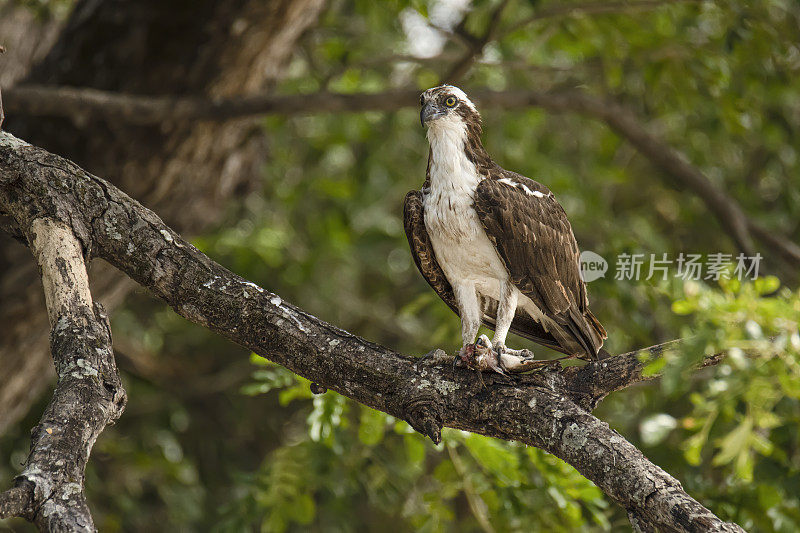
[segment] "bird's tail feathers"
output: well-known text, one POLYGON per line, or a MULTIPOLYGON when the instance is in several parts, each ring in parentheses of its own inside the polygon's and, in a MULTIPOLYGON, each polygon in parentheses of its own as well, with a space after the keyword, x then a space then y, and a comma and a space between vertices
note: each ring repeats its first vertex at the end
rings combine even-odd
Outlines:
POLYGON ((583 313, 574 308, 570 308, 567 325, 573 335, 590 359, 595 360, 600 359, 600 353, 604 340, 607 336, 606 331, 594 315, 588 310, 583 313))
POLYGON ((593 314, 592 312, 587 309, 584 314, 584 316, 588 321, 596 333, 599 338, 600 344, 602 347, 602 341, 607 338, 607 332, 597 318, 593 314))

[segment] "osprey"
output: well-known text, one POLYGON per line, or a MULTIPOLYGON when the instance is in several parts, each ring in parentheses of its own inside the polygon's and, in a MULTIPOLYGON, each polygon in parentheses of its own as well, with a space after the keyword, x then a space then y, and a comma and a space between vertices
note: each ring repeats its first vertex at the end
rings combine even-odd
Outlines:
POLYGON ((523 369, 533 362, 527 350, 510 350, 504 345, 509 331, 565 354, 592 360, 599 359, 606 332, 589 309, 585 284, 580 275, 579 250, 565 211, 547 187, 522 175, 503 169, 492 160, 481 142, 481 118, 475 106, 463 91, 454 86, 442 85, 422 92, 420 117, 430 144, 426 176, 422 189, 409 192, 404 201, 404 226, 415 263, 425 279, 448 306, 461 317, 463 345, 459 355, 469 366, 502 372, 506 369, 523 369), (476 344, 476 336, 481 323, 494 330, 492 343, 483 334, 476 344))

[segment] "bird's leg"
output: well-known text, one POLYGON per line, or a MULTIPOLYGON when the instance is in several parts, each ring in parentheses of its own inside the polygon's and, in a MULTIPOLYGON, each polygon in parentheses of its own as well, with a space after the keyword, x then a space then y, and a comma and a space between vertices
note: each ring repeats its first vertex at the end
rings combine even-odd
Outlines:
POLYGON ((495 333, 492 344, 499 366, 509 371, 518 372, 526 370, 535 359, 533 353, 528 350, 513 350, 506 347, 505 342, 514 317, 516 313, 519 294, 512 282, 506 279, 502 284, 496 319, 495 333))
POLYGON ((514 318, 516 311, 518 299, 518 292, 509 280, 502 282, 496 318, 495 334, 492 343, 495 350, 499 355, 506 351, 505 345, 505 341, 514 318))
POLYGON ((454 294, 461 318, 462 340, 462 347, 457 356, 454 364, 461 362, 471 367, 475 356, 476 345, 474 344, 481 321, 481 311, 475 287, 473 284, 464 283, 454 286, 454 294))
MULTIPOLYGON (((496 351, 486 335, 481 335, 476 342, 475 338, 480 326, 482 312, 474 285, 463 284, 453 287, 462 320, 462 337, 463 345, 453 364, 461 363, 480 372, 489 370, 506 375, 500 356, 502 352, 496 351)), ((501 341, 504 341, 514 315, 516 307, 516 291, 509 290, 510 296, 506 306, 510 311, 510 317, 506 319, 501 341)))

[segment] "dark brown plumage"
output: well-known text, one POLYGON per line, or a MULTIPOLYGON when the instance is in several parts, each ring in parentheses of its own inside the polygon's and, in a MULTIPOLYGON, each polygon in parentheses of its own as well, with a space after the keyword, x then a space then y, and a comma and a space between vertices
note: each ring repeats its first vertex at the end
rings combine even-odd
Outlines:
POLYGON ((580 278, 579 250, 566 214, 547 187, 534 181, 494 165, 496 169, 490 172, 477 188, 474 205, 483 226, 510 273, 513 284, 536 304, 541 311, 562 327, 551 330, 558 344, 557 350, 568 354, 585 353, 595 360, 606 336, 606 332, 588 308, 588 299, 584 281, 580 278), (523 189, 509 185, 509 181, 519 183, 543 196, 528 195, 523 189))

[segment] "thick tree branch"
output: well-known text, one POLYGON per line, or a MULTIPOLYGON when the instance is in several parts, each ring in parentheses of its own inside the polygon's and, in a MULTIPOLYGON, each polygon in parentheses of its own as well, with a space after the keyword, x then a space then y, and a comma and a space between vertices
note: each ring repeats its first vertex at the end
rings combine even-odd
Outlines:
POLYGON ((418 104, 419 90, 403 89, 371 94, 347 94, 322 92, 303 95, 286 95, 266 94, 246 95, 230 98, 137 96, 87 88, 55 87, 36 85, 21 85, 6 89, 4 94, 7 111, 34 116, 55 116, 68 118, 79 121, 89 116, 111 120, 121 120, 136 124, 145 124, 149 125, 190 120, 224 121, 273 114, 287 115, 326 112, 391 111, 418 104))
MULTIPOLYGON (((104 428, 121 415, 126 399, 113 358, 108 320, 101 306, 92 302, 84 259, 84 248, 73 232, 71 221, 41 216, 41 212, 13 210, 11 214, 24 235, 39 264, 51 326, 51 350, 58 376, 58 382, 52 399, 39 423, 32 431, 31 451, 21 473, 16 479, 15 487, 0 495, 0 517, 19 516, 34 521, 42 531, 95 531, 93 522, 84 494, 84 470, 95 441, 104 428)), ((0 183, 5 187, 15 187, 9 182, 3 160, 0 164, 0 183)), ((63 215, 70 210, 53 197, 51 207, 63 215)), ((7 147, 11 137, 3 136, 0 140, 0 147, 7 147)), ((7 207, 3 200, 0 205, 7 207)))
POLYGON ((759 225, 754 220, 747 218, 747 225, 753 235, 778 254, 790 265, 800 269, 800 245, 789 239, 779 233, 759 225))
POLYGON ((725 523, 684 492, 679 482, 650 462, 633 445, 573 401, 566 390, 564 372, 547 368, 522 383, 488 375, 485 388, 470 370, 427 366, 415 359, 367 341, 320 320, 215 263, 170 229, 157 216, 108 183, 91 175, 70 162, 0 132, 0 210, 12 215, 21 228, 30 220, 45 219, 68 225, 86 248, 124 272, 173 307, 179 314, 240 344, 326 388, 332 389, 361 403, 409 422, 417 430, 438 443, 443 425, 536 446, 566 460, 638 519, 668 531, 742 531, 737 525, 725 523))
MULTIPOLYGON (((6 90, 6 102, 9 109, 30 114, 64 116, 78 120, 80 116, 90 115, 147 124, 194 119, 220 121, 270 114, 288 115, 328 112, 390 111, 418 105, 418 91, 414 89, 397 89, 380 93, 340 94, 323 92, 304 95, 261 95, 212 100, 188 97, 142 97, 85 89, 20 86, 6 90)), ((700 197, 741 251, 749 255, 755 255, 754 236, 792 268, 800 268, 800 247, 790 239, 772 230, 765 228, 747 216, 736 200, 719 188, 699 169, 691 164, 683 154, 649 131, 633 112, 615 102, 593 96, 583 91, 572 90, 555 93, 516 90, 504 91, 475 90, 470 93, 483 107, 510 109, 536 106, 554 112, 574 112, 602 121, 617 134, 629 142, 659 169, 669 183, 690 190, 700 197)))
POLYGON ((4 519, 14 517, 21 517, 32 521, 33 511, 34 490, 30 483, 23 481, 16 486, 4 492, 0 493, 0 519, 4 519))
MULTIPOLYGON (((643 371, 648 364, 663 356, 667 350, 678 348, 683 339, 674 340, 622 354, 600 361, 580 366, 565 367, 561 372, 564 378, 564 388, 569 398, 584 409, 591 411, 610 393, 621 390, 637 383, 654 379, 661 375, 657 373, 644 375, 643 371)), ((699 368, 717 365, 724 357, 724 352, 705 357, 699 368)))

